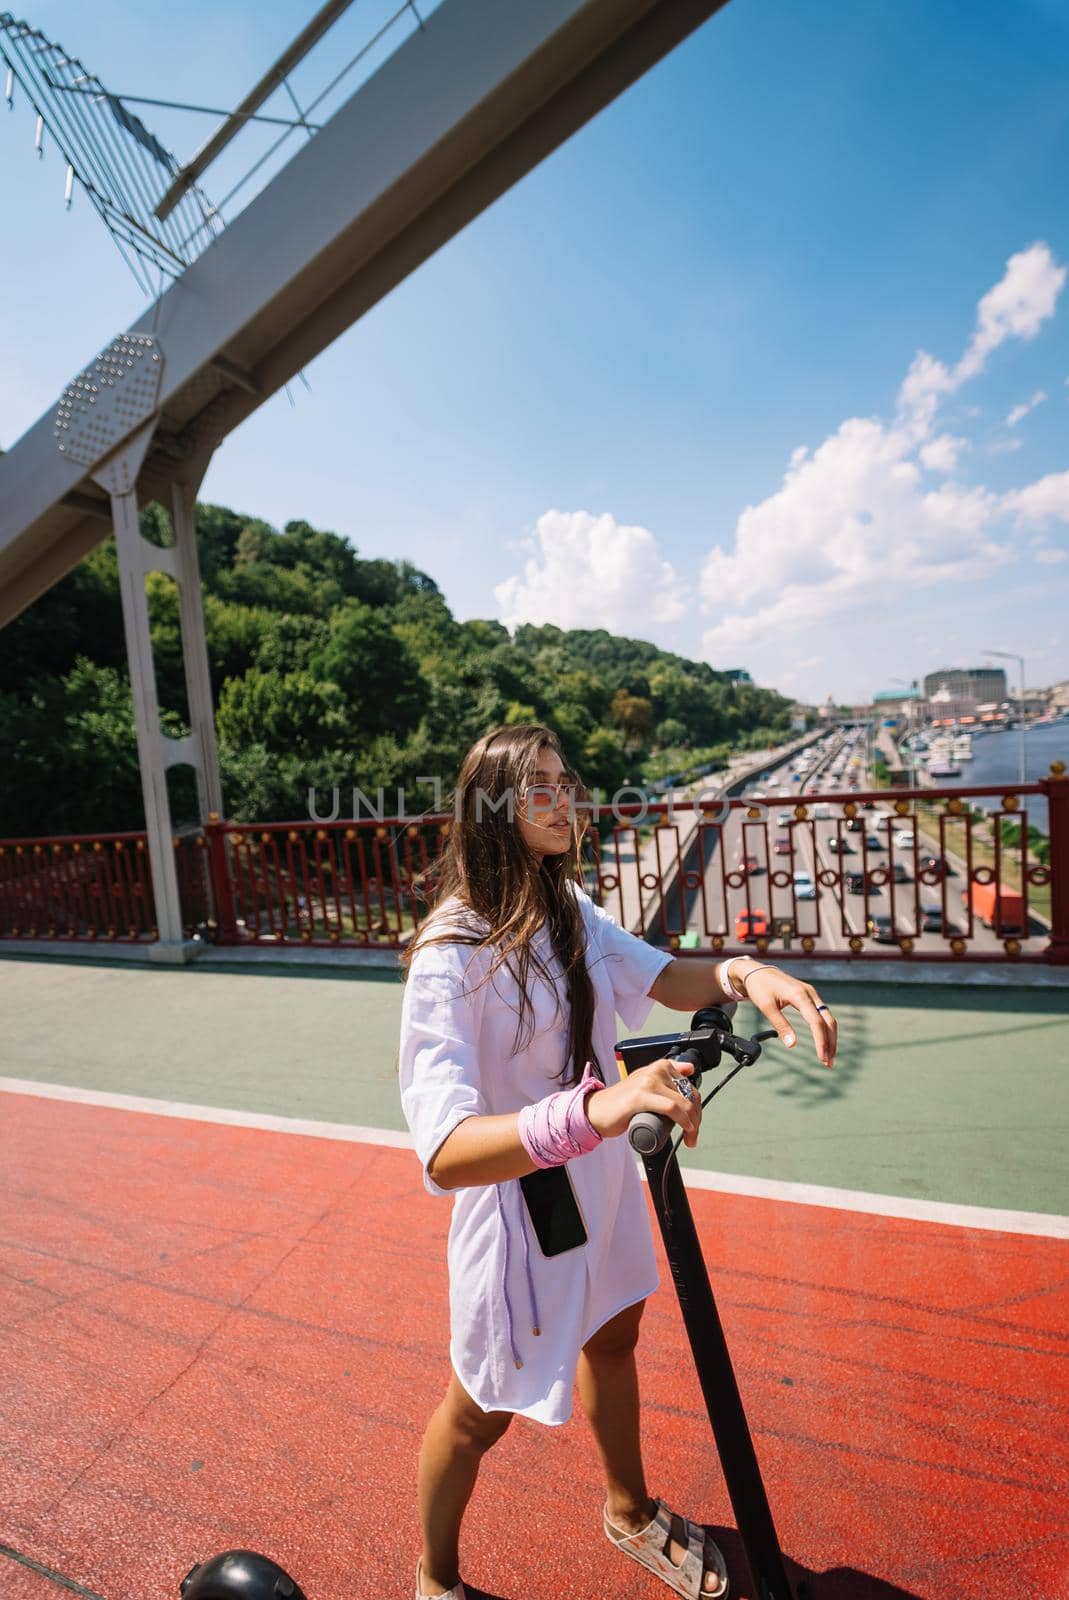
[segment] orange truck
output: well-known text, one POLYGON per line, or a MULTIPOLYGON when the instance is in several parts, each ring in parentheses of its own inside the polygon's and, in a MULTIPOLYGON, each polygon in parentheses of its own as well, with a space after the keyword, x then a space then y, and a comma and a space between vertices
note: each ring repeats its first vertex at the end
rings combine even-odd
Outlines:
POLYGON ((966 910, 970 910, 987 928, 995 928, 999 910, 1001 910, 1001 931, 1003 935, 1025 933, 1025 916, 1023 900, 1020 894, 994 882, 986 883, 973 882, 968 889, 962 891, 962 900, 966 910))

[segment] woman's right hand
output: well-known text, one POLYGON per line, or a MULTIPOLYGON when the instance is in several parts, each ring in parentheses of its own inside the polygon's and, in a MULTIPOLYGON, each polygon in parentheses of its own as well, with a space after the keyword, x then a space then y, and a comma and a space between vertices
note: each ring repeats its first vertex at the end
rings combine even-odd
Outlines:
POLYGON ((673 1079, 690 1077, 694 1070, 693 1063, 671 1059, 662 1059, 635 1070, 619 1082, 589 1095, 586 1101, 586 1113, 591 1124, 604 1139, 625 1134, 632 1119, 639 1112, 652 1111, 669 1117, 683 1129, 685 1146, 696 1147, 702 1112, 700 1095, 696 1089, 688 1100, 673 1085, 673 1079))

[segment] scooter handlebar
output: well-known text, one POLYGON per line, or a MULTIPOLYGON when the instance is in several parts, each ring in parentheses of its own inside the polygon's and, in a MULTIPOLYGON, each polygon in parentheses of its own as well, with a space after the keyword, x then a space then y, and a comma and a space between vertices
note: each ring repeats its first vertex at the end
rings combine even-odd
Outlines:
MULTIPOLYGON (((703 1070, 709 1070, 718 1064, 722 1050, 732 1056, 740 1067, 752 1064, 760 1055, 762 1042, 777 1037, 776 1030, 762 1030, 750 1038, 740 1038, 729 1031, 709 1026, 708 1020, 712 1013, 708 1010, 696 1016, 706 1024, 700 1035, 700 1042, 691 1048, 680 1049, 679 1045, 688 1035, 676 1035, 670 1044, 667 1038, 624 1040, 617 1048, 617 1053, 624 1061, 630 1054, 633 1067, 646 1064, 658 1056, 692 1062, 696 1070, 689 1081, 697 1091, 703 1070)), ((626 1136, 633 1149, 643 1156, 653 1155, 662 1149, 676 1125, 673 1118, 651 1111, 641 1111, 631 1118, 626 1136)))
MULTIPOLYGON (((669 1138, 676 1125, 672 1117, 652 1111, 641 1111, 633 1116, 628 1126, 627 1137, 632 1148, 642 1155, 652 1155, 661 1149, 669 1138)), ((697 1069, 689 1082, 699 1084, 702 1062, 700 1052, 692 1049, 670 1052, 670 1059, 689 1062, 697 1069)))

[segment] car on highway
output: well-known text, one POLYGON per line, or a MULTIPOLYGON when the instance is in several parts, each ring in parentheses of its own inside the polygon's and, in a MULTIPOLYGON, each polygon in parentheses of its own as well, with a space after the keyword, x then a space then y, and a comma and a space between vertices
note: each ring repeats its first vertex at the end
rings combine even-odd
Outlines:
POLYGON ((815 805, 813 811, 814 818, 820 820, 830 819, 831 813, 828 803, 821 802, 815 805))
POLYGON ((750 875, 758 873, 761 869, 756 855, 749 853, 738 856, 737 870, 746 874, 750 875))
POLYGON ((895 861, 890 869, 894 883, 906 883, 911 881, 909 874, 904 864, 899 861, 895 861))
POLYGON ((896 848, 906 849, 911 850, 915 848, 916 842, 916 834, 911 830, 904 829, 893 832, 893 840, 896 848))
POLYGON ((792 845, 791 840, 787 837, 781 837, 776 839, 773 846, 773 854, 779 856, 790 855, 792 850, 792 845))
POLYGON ((795 898, 799 900, 816 900, 816 888, 811 874, 807 871, 799 869, 793 873, 793 886, 795 898))
POLYGON ((920 872, 934 874, 936 881, 941 881, 946 878, 954 875, 945 858, 932 855, 920 857, 919 868, 920 872))
POLYGON ((867 832, 864 836, 864 841, 866 848, 870 851, 883 851, 886 847, 883 840, 876 834, 872 832, 867 832))
POLYGON ((867 919, 867 930, 871 938, 876 942, 890 944, 898 944, 899 936, 889 915, 885 913, 871 913, 867 919))
POLYGON ((830 853, 841 855, 852 855, 856 853, 852 845, 848 839, 834 836, 828 840, 828 849, 830 853))
POLYGON ((787 827, 795 820, 793 811, 787 810, 782 810, 778 813, 777 822, 780 827, 787 827))
MULTIPOLYGON (((865 889, 865 874, 859 871, 852 871, 845 874, 845 879, 847 890, 852 893, 863 893, 865 889)), ((868 890, 869 896, 875 896, 881 893, 880 885, 869 882, 868 890)))
POLYGON ((963 937, 963 930, 948 922, 944 928, 943 910, 939 904, 926 904, 921 906, 921 927, 923 932, 933 932, 942 934, 946 937, 963 937))
POLYGON ((767 913, 762 909, 755 908, 748 911, 744 910, 737 915, 735 921, 735 937, 737 942, 750 942, 768 935, 769 928, 767 913))
POLYGON ((845 827, 847 832, 860 832, 864 830, 864 824, 861 818, 857 817, 851 817, 846 820, 845 827))

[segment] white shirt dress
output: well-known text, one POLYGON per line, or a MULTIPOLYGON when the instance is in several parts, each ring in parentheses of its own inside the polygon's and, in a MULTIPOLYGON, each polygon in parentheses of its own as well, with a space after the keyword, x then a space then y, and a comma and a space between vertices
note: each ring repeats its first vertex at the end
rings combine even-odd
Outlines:
MULTIPOLYGON (((430 1193, 454 1200, 448 1243, 451 1324, 450 1359, 461 1384, 483 1410, 508 1410, 554 1426, 570 1419, 578 1355, 587 1339, 620 1310, 648 1296, 658 1284, 646 1199, 633 1152, 625 1137, 607 1139, 566 1165, 587 1232, 587 1243, 547 1259, 535 1238, 518 1180, 446 1191, 432 1180, 426 1168, 449 1133, 468 1116, 512 1113, 558 1090, 567 1050, 568 1008, 561 983, 559 1015, 546 982, 529 972, 528 987, 534 1009, 534 1032, 514 1054, 519 1002, 515 977, 504 965, 483 985, 492 954, 458 942, 417 947, 406 979, 402 1011, 399 1070, 401 1101, 430 1193)), ((673 957, 625 931, 582 890, 576 889, 587 929, 587 965, 596 998, 592 1045, 607 1084, 618 1080, 614 1054, 617 1012, 631 1031, 642 1027, 654 1003, 646 992, 673 957)), ((477 924, 455 896, 437 906, 421 934, 477 924)), ((543 923, 535 942, 557 980, 562 974, 543 923)))

